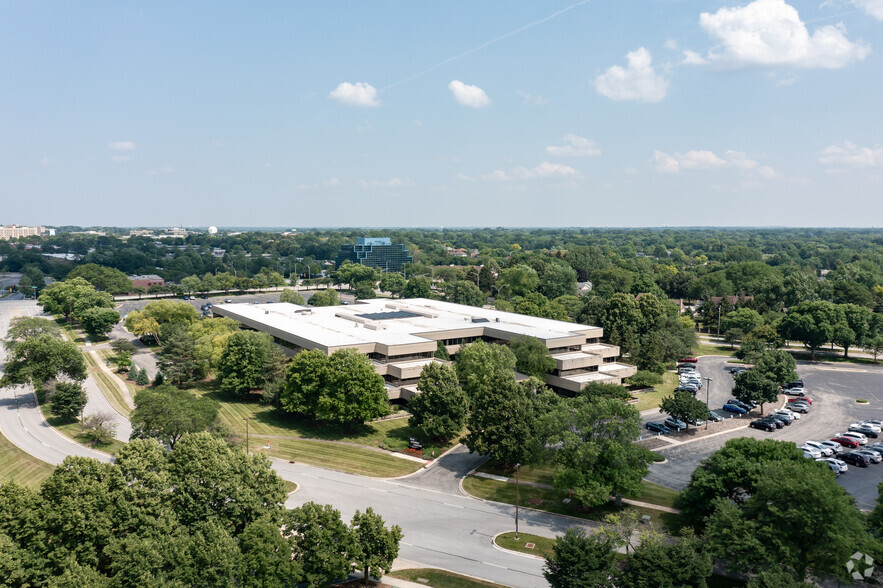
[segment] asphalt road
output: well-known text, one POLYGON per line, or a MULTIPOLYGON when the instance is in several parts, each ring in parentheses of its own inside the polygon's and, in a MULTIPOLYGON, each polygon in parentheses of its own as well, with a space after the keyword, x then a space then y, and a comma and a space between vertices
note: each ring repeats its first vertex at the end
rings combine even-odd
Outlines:
MULTIPOLYGON (((812 411, 785 428, 770 433, 750 428, 737 429, 709 438, 663 448, 658 451, 668 459, 667 463, 651 465, 648 480, 676 489, 681 489, 688 484, 692 473, 702 460, 721 447, 729 439, 740 437, 768 438, 791 441, 801 446, 806 440, 825 440, 847 429, 850 423, 866 419, 883 419, 883 392, 880 387, 883 377, 883 366, 799 362, 797 370, 800 377, 804 379, 808 394, 814 402, 812 411), (854 401, 858 398, 868 399, 870 404, 859 404, 854 401)), ((848 471, 838 478, 838 483, 855 496, 858 507, 866 509, 873 508, 878 494, 877 485, 883 478, 883 463, 864 468, 850 467, 848 471)), ((709 395, 711 408, 720 407, 732 395, 733 377, 723 369, 729 357, 700 357, 699 368, 703 376, 714 378, 709 395)), ((774 405, 765 405, 765 413, 772 409, 774 405)), ((698 395, 704 396, 704 388, 698 395)))
MULTIPOLYGON (((36 403, 36 397, 31 386, 0 389, 0 432, 15 445, 39 459, 55 465, 60 464, 67 455, 75 455, 95 458, 106 462, 111 460, 110 455, 92 450, 69 439, 48 425, 36 403)), ((35 316, 40 313, 33 301, 9 301, 5 299, 0 302, 0 337, 5 337, 8 330, 11 319, 18 316, 35 316)), ((0 345, 0 361, 5 362, 7 352, 0 345)))

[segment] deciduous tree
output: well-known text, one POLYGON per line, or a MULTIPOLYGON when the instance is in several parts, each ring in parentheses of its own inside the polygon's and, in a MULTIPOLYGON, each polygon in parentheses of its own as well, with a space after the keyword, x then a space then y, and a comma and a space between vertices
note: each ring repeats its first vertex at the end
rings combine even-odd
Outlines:
POLYGON ((281 376, 283 356, 281 351, 275 344, 269 334, 252 331, 240 331, 231 334, 227 340, 217 366, 217 372, 221 391, 239 396, 248 396, 252 391, 261 390, 268 384, 281 376))
POLYGON ((547 346, 536 337, 519 336, 512 340, 509 347, 516 357, 516 369, 525 375, 543 378, 555 368, 555 361, 552 357, 547 346))
POLYGON ((616 552, 613 544, 607 535, 600 533, 587 534, 582 528, 570 527, 563 536, 558 537, 553 547, 553 554, 546 558, 543 575, 552 588, 583 588, 589 586, 603 588, 613 586, 613 580, 616 570, 616 552))
POLYGON ((778 384, 769 378, 765 372, 753 369, 738 374, 735 379, 735 384, 733 388, 733 396, 737 399, 744 402, 753 402, 760 405, 761 413, 763 415, 763 404, 771 402, 775 402, 778 397, 778 384))
POLYGON ((14 344, 8 355, 4 369, 4 373, 0 381, 0 386, 9 386, 30 384, 38 390, 51 380, 56 380, 63 376, 78 383, 85 380, 87 375, 85 360, 74 342, 60 340, 51 334, 42 334, 14 344))
POLYGON ((351 529, 353 540, 357 547, 356 567, 363 571, 363 584, 368 585, 371 574, 378 579, 390 571, 391 567, 399 552, 399 544, 403 536, 401 528, 396 524, 387 529, 383 518, 368 507, 364 513, 357 510, 351 522, 351 529))
POLYGON ((152 389, 141 390, 135 394, 135 409, 130 416, 133 427, 131 439, 148 438, 157 438, 173 449, 180 438, 187 433, 194 433, 207 430, 217 418, 219 403, 207 397, 199 398, 192 394, 168 384, 152 389))
POLYGON ((85 391, 79 383, 75 382, 57 382, 52 397, 52 404, 51 411, 53 415, 69 420, 75 419, 81 412, 85 406, 87 399, 85 391))
POLYGON ((428 437, 446 440, 458 435, 464 427, 468 410, 468 402, 466 396, 459 383, 455 369, 451 366, 439 363, 429 363, 422 370, 418 386, 420 393, 409 400, 408 410, 412 413, 408 425, 421 428, 428 437))

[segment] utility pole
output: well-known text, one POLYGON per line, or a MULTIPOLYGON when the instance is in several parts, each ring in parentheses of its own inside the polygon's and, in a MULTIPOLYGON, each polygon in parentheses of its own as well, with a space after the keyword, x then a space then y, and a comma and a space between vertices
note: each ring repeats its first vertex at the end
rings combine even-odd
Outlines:
POLYGON ((519 518, 519 475, 520 463, 515 465, 516 471, 515 470, 516 478, 516 501, 515 508, 516 506, 515 515, 515 538, 516 542, 519 538, 518 528, 519 518))
MULTIPOLYGON (((710 384, 713 380, 709 377, 705 377, 706 383, 706 406, 708 409, 709 400, 710 384)), ((708 415, 706 415, 705 424, 705 428, 708 429, 708 419, 709 421, 708 415)))

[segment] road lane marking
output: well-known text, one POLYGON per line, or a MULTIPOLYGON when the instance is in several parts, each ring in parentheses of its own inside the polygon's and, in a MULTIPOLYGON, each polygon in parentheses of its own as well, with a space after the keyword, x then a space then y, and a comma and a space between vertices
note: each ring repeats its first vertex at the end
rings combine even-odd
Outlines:
POLYGON ((503 569, 508 570, 510 570, 510 568, 500 565, 488 562, 479 562, 483 565, 486 565, 503 569))

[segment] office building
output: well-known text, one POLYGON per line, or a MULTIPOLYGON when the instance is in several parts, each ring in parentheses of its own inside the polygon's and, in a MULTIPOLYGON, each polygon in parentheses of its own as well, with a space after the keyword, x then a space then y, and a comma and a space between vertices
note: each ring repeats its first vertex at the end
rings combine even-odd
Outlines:
POLYGON ((372 238, 358 238, 356 243, 343 245, 338 253, 335 261, 338 268, 346 261, 376 268, 386 271, 401 271, 402 265, 412 262, 412 258, 404 244, 392 244, 390 238, 370 237, 372 238))
POLYGON ((573 395, 592 382, 622 383, 622 379, 635 373, 636 367, 618 362, 619 350, 617 346, 600 343, 603 330, 597 327, 439 301, 418 298, 398 300, 371 300, 348 306, 313 307, 281 303, 262 304, 218 304, 213 307, 214 315, 232 318, 248 328, 268 333, 292 354, 302 350, 317 349, 329 355, 338 349, 353 348, 371 358, 378 373, 385 378, 390 399, 407 399, 417 392, 416 385, 423 367, 428 363, 440 361, 434 357, 439 340, 453 356, 465 345, 480 340, 490 343, 505 344, 519 336, 536 337, 548 347, 555 361, 555 369, 546 379, 548 386, 563 394, 573 395))

